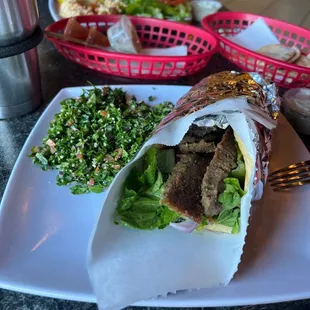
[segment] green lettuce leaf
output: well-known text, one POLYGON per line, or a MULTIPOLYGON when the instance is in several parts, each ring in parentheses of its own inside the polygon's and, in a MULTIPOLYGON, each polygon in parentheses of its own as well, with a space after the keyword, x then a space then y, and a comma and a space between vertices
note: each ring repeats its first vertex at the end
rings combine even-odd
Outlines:
POLYGON ((230 172, 229 176, 235 178, 237 178, 242 185, 244 184, 245 176, 246 172, 244 160, 243 156, 237 143, 236 142, 237 152, 237 167, 230 172))
POLYGON ((164 180, 161 172, 157 167, 157 148, 151 147, 144 157, 142 171, 135 169, 132 170, 125 182, 124 197, 118 202, 118 206, 116 210, 116 216, 115 223, 124 226, 136 229, 145 230, 162 229, 179 218, 181 218, 179 214, 169 209, 160 203, 161 198, 164 190, 164 180))
POLYGON ((206 227, 208 224, 208 220, 206 216, 204 215, 202 220, 201 223, 197 226, 196 231, 204 231, 206 227))
POLYGON ((218 200, 222 205, 223 206, 223 210, 230 210, 234 208, 239 206, 241 201, 242 196, 245 194, 241 187, 238 179, 234 178, 225 178, 224 181, 225 186, 225 190, 219 195, 218 200))
POLYGON ((234 226, 232 230, 232 234, 236 234, 239 233, 240 229, 240 211, 239 214, 234 226))
POLYGON ((175 165, 175 150, 171 148, 172 149, 162 150, 158 152, 157 153, 157 165, 162 174, 169 175, 171 174, 175 165))
POLYGON ((220 224, 230 227, 234 227, 238 219, 240 214, 240 210, 237 208, 233 210, 223 210, 219 215, 217 219, 217 223, 220 224))
POLYGON ((160 206, 157 211, 158 221, 158 228, 161 229, 165 228, 165 227, 171 223, 176 221, 180 216, 178 213, 172 210, 171 210, 165 206, 160 206))
POLYGON ((242 197, 245 195, 245 191, 241 188, 245 186, 244 185, 246 172, 244 160, 243 156, 236 141, 237 155, 237 167, 230 172, 228 178, 224 179, 225 189, 218 197, 218 202, 222 204, 223 209, 216 219, 217 224, 218 223, 232 228, 232 233, 235 234, 240 231, 240 206, 242 197))
POLYGON ((154 196, 158 198, 159 199, 161 199, 164 189, 164 186, 163 177, 160 171, 158 171, 156 180, 153 185, 152 185, 144 190, 142 191, 143 195, 148 196, 154 196))
POLYGON ((218 200, 222 205, 223 209, 218 216, 216 220, 218 224, 221 224, 232 228, 232 234, 240 232, 240 208, 241 200, 245 193, 241 188, 239 180, 236 178, 225 178, 224 181, 225 186, 225 190, 218 196, 218 200))
POLYGON ((151 186, 155 183, 156 179, 157 165, 157 161, 156 157, 157 151, 154 147, 149 149, 145 156, 144 165, 145 170, 143 174, 141 176, 141 182, 147 186, 151 186))

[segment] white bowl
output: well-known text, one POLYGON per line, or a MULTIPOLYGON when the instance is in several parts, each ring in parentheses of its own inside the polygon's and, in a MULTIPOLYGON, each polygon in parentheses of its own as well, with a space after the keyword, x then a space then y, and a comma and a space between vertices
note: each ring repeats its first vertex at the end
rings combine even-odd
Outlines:
POLYGON ((54 21, 57 21, 61 19, 61 17, 58 12, 57 5, 57 0, 48 0, 48 5, 49 11, 54 21))
POLYGON ((200 22, 206 16, 214 13, 221 9, 222 5, 220 2, 213 0, 193 0, 192 3, 193 16, 195 21, 200 22))

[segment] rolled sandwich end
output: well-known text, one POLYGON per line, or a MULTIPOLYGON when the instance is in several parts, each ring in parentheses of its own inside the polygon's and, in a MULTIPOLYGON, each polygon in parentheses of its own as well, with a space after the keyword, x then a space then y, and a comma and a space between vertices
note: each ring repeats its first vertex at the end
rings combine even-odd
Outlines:
MULTIPOLYGON (((209 152, 201 153, 199 149, 192 153, 188 153, 181 155, 181 159, 174 168, 170 176, 165 185, 165 190, 161 202, 169 208, 179 213, 185 219, 189 218, 199 224, 197 230, 208 230, 227 233, 234 233, 239 231, 239 224, 241 197, 245 195, 236 176, 232 171, 239 168, 240 161, 245 164, 239 159, 243 157, 237 145, 232 128, 228 127, 214 149, 214 152, 210 154, 209 152)), ((244 183, 245 174, 244 170, 242 183, 244 183)), ((179 148, 181 152, 183 148, 179 148)))
POLYGON ((154 146, 143 157, 143 167, 132 171, 126 181, 124 197, 119 202, 116 212, 116 223, 128 227, 147 230, 162 229, 169 225, 176 228, 182 227, 183 231, 190 232, 196 227, 197 231, 209 230, 226 233, 238 233, 240 229, 241 200, 245 192, 243 191, 246 174, 245 166, 242 154, 235 139, 233 131, 230 127, 221 132, 215 129, 216 135, 215 140, 210 141, 210 133, 205 134, 199 130, 199 136, 195 136, 195 132, 190 130, 178 146, 165 148, 154 146), (214 143, 214 152, 210 153, 207 147, 203 153, 200 145, 206 146, 206 142, 214 143), (183 142, 188 144, 185 151, 179 147, 183 142), (197 225, 190 225, 194 221, 197 225))

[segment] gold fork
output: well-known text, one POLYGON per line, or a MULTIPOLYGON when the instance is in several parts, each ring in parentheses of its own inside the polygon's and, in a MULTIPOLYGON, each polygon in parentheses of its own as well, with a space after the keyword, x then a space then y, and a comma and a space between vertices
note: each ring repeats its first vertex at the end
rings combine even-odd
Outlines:
POLYGON ((275 171, 269 174, 268 181, 273 188, 274 186, 274 191, 279 191, 308 184, 310 184, 310 160, 304 161, 294 164, 288 166, 275 171))

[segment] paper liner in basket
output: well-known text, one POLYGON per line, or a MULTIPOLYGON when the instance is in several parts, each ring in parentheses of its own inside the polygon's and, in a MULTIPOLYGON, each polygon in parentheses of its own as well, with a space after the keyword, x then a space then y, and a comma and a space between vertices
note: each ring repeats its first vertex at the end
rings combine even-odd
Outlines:
MULTIPOLYGON (((159 296, 165 296, 169 293, 184 290, 204 288, 211 288, 227 285, 237 270, 240 260, 245 239, 250 209, 257 177, 257 161, 263 159, 258 156, 258 145, 266 145, 260 134, 265 131, 269 131, 276 126, 265 106, 268 102, 266 91, 252 96, 226 96, 212 95, 210 88, 212 81, 211 77, 202 81, 180 100, 174 112, 167 117, 158 128, 154 135, 145 143, 133 161, 121 170, 115 178, 108 191, 105 202, 91 241, 89 249, 89 272, 99 308, 110 310, 119 309, 139 301, 159 296), (146 231, 134 230, 120 226, 114 224, 114 212, 123 189, 123 182, 132 168, 152 144, 177 145, 194 122, 200 126, 210 126, 217 125, 225 128, 229 125, 233 128, 235 137, 244 156, 247 171, 245 193, 241 201, 240 233, 233 235, 208 231, 203 233, 183 233, 168 227, 162 230, 146 231), (249 100, 257 95, 261 100, 262 107, 255 100, 249 105, 249 100), (204 103, 198 99, 200 95, 205 98, 204 103), (205 89, 209 89, 208 95, 205 89), (187 104, 193 98, 193 102, 187 104)), ((250 79, 256 83, 248 74, 242 78, 250 79)), ((213 77, 222 79, 218 74, 213 77)), ((228 81, 229 75, 223 80, 228 81)), ((237 77, 237 73, 230 73, 237 77)), ((235 85, 240 86, 238 81, 235 85)))

